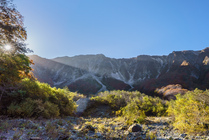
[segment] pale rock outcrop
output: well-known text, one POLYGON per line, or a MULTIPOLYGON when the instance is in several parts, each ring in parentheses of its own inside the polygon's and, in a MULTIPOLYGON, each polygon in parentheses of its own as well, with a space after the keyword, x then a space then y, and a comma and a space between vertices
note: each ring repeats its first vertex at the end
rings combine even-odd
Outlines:
POLYGON ((88 98, 82 98, 77 101, 76 102, 77 107, 76 114, 77 115, 79 116, 82 115, 89 105, 90 103, 90 99, 88 98))

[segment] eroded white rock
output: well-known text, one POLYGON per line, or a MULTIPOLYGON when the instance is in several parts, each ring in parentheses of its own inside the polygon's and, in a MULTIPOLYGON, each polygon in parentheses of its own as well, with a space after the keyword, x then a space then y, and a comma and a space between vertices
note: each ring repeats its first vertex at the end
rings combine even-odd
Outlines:
POLYGON ((88 98, 83 98, 79 99, 77 102, 76 100, 77 108, 77 112, 75 113, 79 114, 82 114, 87 108, 90 102, 90 99, 88 98))

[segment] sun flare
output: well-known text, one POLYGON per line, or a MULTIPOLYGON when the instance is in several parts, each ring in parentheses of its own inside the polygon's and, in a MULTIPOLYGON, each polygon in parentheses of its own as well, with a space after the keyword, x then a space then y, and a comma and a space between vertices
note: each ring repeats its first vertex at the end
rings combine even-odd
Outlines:
POLYGON ((6 45, 4 46, 6 50, 10 50, 11 48, 11 46, 10 45, 6 45))

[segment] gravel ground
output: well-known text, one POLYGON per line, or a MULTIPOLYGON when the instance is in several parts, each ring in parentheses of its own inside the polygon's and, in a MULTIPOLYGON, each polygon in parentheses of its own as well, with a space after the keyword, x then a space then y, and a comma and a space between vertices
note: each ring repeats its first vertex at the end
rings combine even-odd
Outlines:
POLYGON ((132 140, 151 139, 165 140, 170 139, 178 140, 189 139, 209 139, 209 135, 201 136, 190 136, 186 134, 181 134, 176 130, 169 124, 171 118, 163 117, 159 117, 147 118, 146 124, 138 125, 140 128, 137 132, 133 132, 133 129, 129 126, 125 124, 123 119, 115 117, 107 118, 98 118, 68 117, 60 119, 54 119, 46 120, 42 119, 38 120, 28 119, 11 119, 4 117, 0 117, 0 140, 18 140, 20 139, 25 140, 34 139, 51 140, 49 139, 56 140, 68 140, 68 139, 72 140, 99 139, 97 140, 104 139, 110 140, 113 139, 128 139, 132 140))

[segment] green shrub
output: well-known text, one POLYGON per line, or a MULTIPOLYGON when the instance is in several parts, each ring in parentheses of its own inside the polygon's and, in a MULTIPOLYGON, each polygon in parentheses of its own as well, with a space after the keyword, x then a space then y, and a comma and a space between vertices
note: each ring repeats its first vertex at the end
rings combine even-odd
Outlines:
POLYGON ((21 90, 26 91, 26 97, 29 97, 33 99, 40 99, 44 102, 48 101, 58 106, 59 110, 61 116, 70 115, 76 110, 76 105, 73 99, 76 95, 76 93, 70 92, 67 88, 63 89, 58 88, 58 89, 54 87, 53 89, 49 84, 43 83, 38 82, 40 81, 33 81, 29 79, 25 78, 27 79, 23 79, 23 81, 21 84, 21 90))
POLYGON ((100 104, 106 104, 113 108, 115 110, 117 110, 121 108, 121 107, 125 107, 129 101, 130 102, 132 99, 136 98, 140 98, 141 94, 141 93, 137 91, 131 92, 121 90, 123 91, 116 90, 118 91, 111 91, 109 92, 107 91, 99 93, 98 96, 92 97, 91 100, 93 100, 100 104))
POLYGON ((166 114, 167 106, 165 101, 157 97, 154 97, 148 96, 137 91, 130 92, 128 91, 113 91, 107 92, 108 91, 100 93, 99 94, 99 95, 95 97, 93 97, 90 99, 96 101, 97 104, 106 104, 110 106, 115 110, 116 110, 116 115, 122 116, 122 117, 126 118, 127 123, 130 124, 137 120, 138 123, 142 123, 146 117, 147 116, 162 116, 166 114))
POLYGON ((204 91, 196 89, 196 90, 188 92, 184 95, 182 95, 178 94, 175 101, 171 101, 169 104, 168 110, 167 111, 170 116, 172 116, 174 120, 173 125, 174 127, 182 132, 188 133, 191 134, 196 134, 205 132, 207 129, 208 124, 209 126, 209 91, 204 91))
POLYGON ((58 106, 54 104, 49 102, 50 101, 46 101, 43 105, 44 106, 44 110, 42 114, 43 117, 48 118, 54 118, 59 116, 60 115, 58 106))
POLYGON ((16 117, 36 117, 41 116, 47 118, 53 117, 62 116, 72 115, 75 110, 76 110, 76 105, 74 100, 85 97, 81 95, 76 93, 71 92, 66 88, 62 89, 58 88, 53 88, 48 84, 26 78, 19 83, 19 88, 17 91, 13 91, 12 93, 7 94, 7 99, 9 102, 7 106, 8 110, 7 111, 9 115, 16 117))
POLYGON ((133 103, 133 102, 138 105, 135 106, 138 106, 139 110, 143 110, 147 116, 162 116, 166 114, 167 107, 166 102, 158 97, 152 97, 141 93, 137 91, 130 92, 128 91, 109 91, 111 92, 106 91, 105 92, 99 93, 99 95, 95 97, 92 97, 91 100, 93 100, 101 104, 107 104, 109 105, 116 110, 118 110, 122 108, 127 106, 129 104, 133 103))
POLYGON ((21 114, 19 114, 23 117, 32 117, 34 113, 34 109, 35 111, 36 109, 35 110, 36 106, 33 100, 29 98, 28 97, 25 101, 19 104, 20 108, 20 110, 21 114))
POLYGON ((37 118, 37 117, 41 116, 45 118, 54 118, 59 116, 59 110, 58 106, 54 104, 47 101, 44 103, 40 100, 32 100, 31 98, 27 98, 25 101, 19 104, 16 104, 12 103, 8 108, 8 114, 14 117, 33 117, 37 118))
POLYGON ((20 116, 21 114, 21 107, 20 106, 15 104, 16 103, 12 103, 8 108, 7 113, 9 114, 7 115, 16 116, 20 116))
POLYGON ((143 95, 143 96, 139 102, 138 103, 138 107, 139 105, 140 109, 144 111, 147 116, 162 116, 166 115, 167 106, 165 101, 161 99, 158 97, 153 97, 145 95, 143 95))
POLYGON ((135 120, 138 123, 143 123, 146 117, 146 116, 143 110, 140 110, 139 105, 138 107, 138 103, 139 99, 134 99, 133 101, 129 103, 124 107, 117 111, 116 110, 116 114, 126 118, 126 123, 128 124, 132 124, 135 120))

